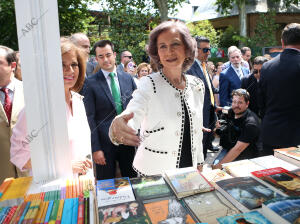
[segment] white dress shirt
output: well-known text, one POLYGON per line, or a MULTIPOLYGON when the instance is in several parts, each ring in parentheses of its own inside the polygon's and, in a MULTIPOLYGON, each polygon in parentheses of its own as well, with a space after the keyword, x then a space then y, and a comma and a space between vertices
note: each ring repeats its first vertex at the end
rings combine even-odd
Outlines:
MULTIPOLYGON (((15 84, 15 78, 13 78, 11 82, 6 86, 0 86, 0 90, 1 89, 4 87, 8 88, 9 89, 8 94, 11 100, 12 103, 13 101, 14 96, 15 84)), ((0 100, 2 105, 4 105, 5 101, 5 93, 2 91, 0 91, 0 100)))

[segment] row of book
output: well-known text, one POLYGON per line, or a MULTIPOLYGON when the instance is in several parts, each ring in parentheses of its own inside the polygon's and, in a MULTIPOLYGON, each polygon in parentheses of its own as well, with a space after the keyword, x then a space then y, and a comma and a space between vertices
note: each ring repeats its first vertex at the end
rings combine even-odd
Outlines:
POLYGON ((206 223, 291 223, 298 223, 300 218, 300 180, 298 167, 273 156, 268 156, 249 160, 239 161, 224 165, 225 172, 221 170, 207 170, 201 173, 192 168, 184 168, 166 172, 164 176, 157 176, 134 178, 130 180, 125 178, 97 181, 97 198, 100 223, 195 223, 199 222, 206 223))
POLYGON ((0 215, 0 223, 13 224, 46 223, 56 224, 63 223, 78 223, 82 224, 95 223, 97 219, 97 214, 95 215, 96 202, 95 197, 94 180, 85 176, 79 176, 78 178, 63 180, 47 181, 38 183, 34 183, 31 177, 18 178, 16 179, 10 178, 3 182, 0 189, 5 189, 1 198, 0 215), (17 192, 22 189, 22 194, 17 193, 13 195, 12 192, 17 192), (26 186, 19 185, 20 182, 26 183, 26 186), (24 194, 24 187, 28 190, 24 194))

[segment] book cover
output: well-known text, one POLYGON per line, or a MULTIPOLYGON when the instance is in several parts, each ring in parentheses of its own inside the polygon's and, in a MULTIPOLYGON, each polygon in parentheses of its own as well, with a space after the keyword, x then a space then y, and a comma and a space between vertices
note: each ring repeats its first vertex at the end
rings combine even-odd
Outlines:
POLYGON ((289 196, 300 196, 300 177, 287 170, 280 167, 275 167, 277 168, 266 169, 259 171, 252 172, 252 175, 269 184, 277 189, 281 191, 285 194, 289 196))
POLYGON ((236 208, 223 196, 218 192, 216 191, 210 191, 212 192, 208 192, 195 195, 187 197, 183 199, 185 204, 187 205, 190 210, 197 218, 199 220, 204 223, 207 223, 214 224, 218 223, 216 218, 220 217, 221 216, 226 216, 240 213, 240 211, 236 208))
POLYGON ((147 203, 144 205, 152 224, 157 224, 178 223, 185 223, 187 224, 196 223, 188 212, 175 198, 171 198, 171 199, 147 203))
POLYGON ((276 167, 281 167, 285 169, 290 171, 298 168, 298 167, 286 161, 276 157, 272 155, 270 155, 268 156, 259 157, 252 159, 250 159, 250 161, 254 162, 259 165, 265 168, 261 168, 263 169, 268 169, 276 167))
POLYGON ((300 148, 292 147, 289 148, 275 149, 274 152, 275 157, 282 158, 280 159, 286 160, 286 161, 298 166, 299 168, 300 164, 300 148))
POLYGON ((97 195, 98 207, 106 206, 109 205, 118 204, 124 202, 134 201, 135 199, 131 185, 130 181, 128 177, 121 177, 123 178, 119 178, 102 180, 97 181, 97 195))
POLYGON ((215 170, 206 170, 202 172, 202 175, 214 186, 215 186, 215 182, 226 179, 229 179, 233 177, 222 170, 218 169, 213 169, 215 170))
POLYGON ((113 224, 118 223, 127 224, 136 223, 147 224, 151 223, 149 218, 142 203, 143 202, 134 201, 133 202, 129 202, 112 205, 98 208, 100 223, 105 224, 113 224))
POLYGON ((291 172, 299 176, 300 178, 300 168, 292 170, 291 171, 291 172))
POLYGON ((150 176, 148 177, 144 177, 134 178, 130 180, 137 200, 141 200, 142 201, 157 198, 169 197, 173 195, 170 189, 167 185, 162 176, 150 176))
POLYGON ((253 209, 260 208, 263 202, 278 197, 282 197, 282 196, 258 181, 251 177, 238 177, 229 179, 216 182, 217 186, 218 186, 217 190, 218 190, 229 200, 243 212, 247 212, 253 209))
POLYGON ((222 168, 233 177, 242 177, 251 176, 251 172, 264 169, 265 168, 249 160, 241 160, 239 161, 238 161, 227 163, 222 164, 222 168))
POLYGON ((272 224, 269 220, 257 211, 250 211, 252 212, 243 213, 230 216, 222 217, 221 217, 217 219, 220 224, 235 224, 239 223, 244 224, 242 223, 249 224, 272 224))
POLYGON ((192 167, 187 167, 189 168, 184 168, 166 171, 165 174, 166 180, 169 184, 176 195, 178 199, 198 193, 202 192, 206 192, 214 190, 214 188, 208 180, 200 173, 199 173, 197 169, 192 167))
POLYGON ((262 206, 262 212, 271 222, 281 224, 289 223, 294 224, 299 224, 300 222, 300 197, 287 197, 283 198, 277 198, 264 202, 262 206))

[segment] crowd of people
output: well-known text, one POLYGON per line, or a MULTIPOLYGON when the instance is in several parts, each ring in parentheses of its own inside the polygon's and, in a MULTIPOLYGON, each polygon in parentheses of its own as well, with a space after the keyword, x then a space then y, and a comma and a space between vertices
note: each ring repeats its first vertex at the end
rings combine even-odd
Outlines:
MULTIPOLYGON (((117 54, 111 40, 100 40, 93 45, 94 56, 90 55, 90 41, 84 33, 76 33, 69 37, 61 37, 61 48, 68 131, 72 157, 73 174, 84 174, 94 166, 97 179, 106 179, 118 176, 134 177, 161 174, 166 170, 192 166, 201 170, 209 150, 214 151, 221 150, 211 168, 221 168, 223 163, 273 154, 273 149, 300 145, 300 104, 297 98, 300 94, 300 24, 294 23, 287 25, 282 32, 282 41, 283 53, 272 59, 269 55, 257 56, 252 60, 250 48, 232 46, 228 48, 228 62, 215 64, 209 60, 211 48, 209 39, 203 36, 192 37, 187 27, 182 22, 168 21, 162 23, 150 32, 147 48, 150 63, 143 62, 137 65, 131 52, 127 50, 120 53, 120 65, 116 63, 117 54), (215 135, 220 135, 220 148, 213 147, 212 142, 215 135)), ((0 44, 0 146, 2 153, 0 179, 31 174, 30 143, 25 141, 27 135, 25 107, 23 92, 20 54, 0 44)), ((224 56, 224 51, 218 49, 218 57, 224 56)))

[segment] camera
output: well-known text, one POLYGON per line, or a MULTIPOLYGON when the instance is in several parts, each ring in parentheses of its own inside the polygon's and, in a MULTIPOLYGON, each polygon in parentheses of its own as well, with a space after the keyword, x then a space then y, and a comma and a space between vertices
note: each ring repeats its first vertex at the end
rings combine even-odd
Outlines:
POLYGON ((239 134, 239 129, 235 126, 233 121, 234 119, 234 113, 231 107, 225 107, 222 109, 222 113, 220 119, 219 118, 220 127, 215 130, 216 134, 220 136, 220 146, 221 146, 226 149, 230 149, 236 144, 239 134))

